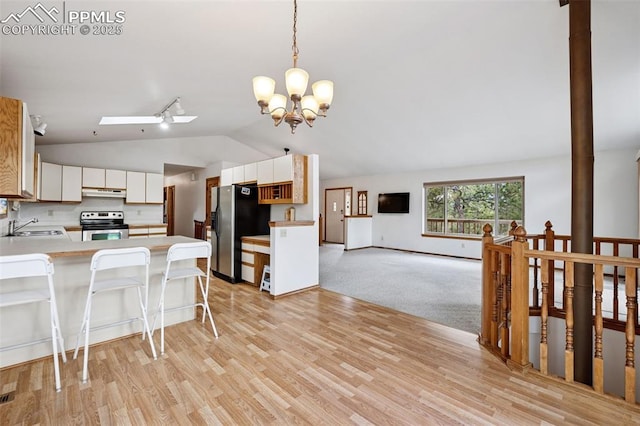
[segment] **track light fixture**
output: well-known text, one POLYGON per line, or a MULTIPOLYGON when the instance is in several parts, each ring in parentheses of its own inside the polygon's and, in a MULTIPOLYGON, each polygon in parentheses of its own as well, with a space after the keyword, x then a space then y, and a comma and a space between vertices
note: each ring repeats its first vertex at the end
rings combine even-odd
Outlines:
POLYGON ((185 111, 181 104, 181 98, 175 98, 157 113, 150 116, 103 116, 98 124, 103 125, 139 124, 159 124, 164 128, 168 128, 168 124, 180 124, 189 123, 198 117, 185 115, 185 111), (171 108, 173 108, 173 113, 171 112, 171 108))
POLYGON ((47 123, 42 122, 42 117, 39 115, 30 115, 30 116, 34 130, 34 134, 38 136, 44 136, 47 125, 47 123))

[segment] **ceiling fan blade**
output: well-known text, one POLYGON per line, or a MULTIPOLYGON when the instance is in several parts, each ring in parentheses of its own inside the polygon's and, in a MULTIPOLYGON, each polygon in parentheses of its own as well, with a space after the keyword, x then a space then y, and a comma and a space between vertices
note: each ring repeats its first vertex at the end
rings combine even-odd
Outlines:
MULTIPOLYGON (((113 116, 109 117, 103 116, 98 125, 112 125, 135 124, 160 124, 163 120, 161 116, 113 116)), ((173 116, 173 123, 181 124, 188 123, 197 118, 197 116, 177 116, 173 116)))
POLYGON ((162 121, 162 117, 154 116, 119 116, 105 117, 103 116, 100 121, 98 125, 107 125, 130 124, 158 124, 162 121))

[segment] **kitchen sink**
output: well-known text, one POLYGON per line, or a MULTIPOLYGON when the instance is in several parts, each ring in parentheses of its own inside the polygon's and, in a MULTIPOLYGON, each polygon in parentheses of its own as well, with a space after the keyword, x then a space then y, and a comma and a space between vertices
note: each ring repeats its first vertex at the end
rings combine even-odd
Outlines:
POLYGON ((15 232, 14 236, 20 237, 39 236, 51 236, 62 235, 64 231, 58 230, 35 230, 31 231, 21 231, 15 232))

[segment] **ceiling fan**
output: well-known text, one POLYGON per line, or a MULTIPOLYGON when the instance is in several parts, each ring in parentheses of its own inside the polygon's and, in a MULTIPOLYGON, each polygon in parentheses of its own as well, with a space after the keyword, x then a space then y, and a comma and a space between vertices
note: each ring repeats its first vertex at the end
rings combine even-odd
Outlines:
POLYGON ((149 116, 103 116, 98 125, 111 125, 134 124, 159 124, 166 128, 170 124, 180 124, 189 123, 198 117, 184 115, 185 111, 182 107, 180 101, 180 97, 177 97, 163 108, 160 112, 149 116), (171 107, 175 107, 173 115, 170 110, 171 107))

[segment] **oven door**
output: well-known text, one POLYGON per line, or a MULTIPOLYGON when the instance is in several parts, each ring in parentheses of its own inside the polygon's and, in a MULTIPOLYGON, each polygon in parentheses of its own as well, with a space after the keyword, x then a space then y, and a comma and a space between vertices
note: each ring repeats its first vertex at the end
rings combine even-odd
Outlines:
POLYGON ((82 231, 82 241, 88 241, 111 240, 127 239, 129 235, 129 229, 98 229, 86 230, 86 229, 82 231))

